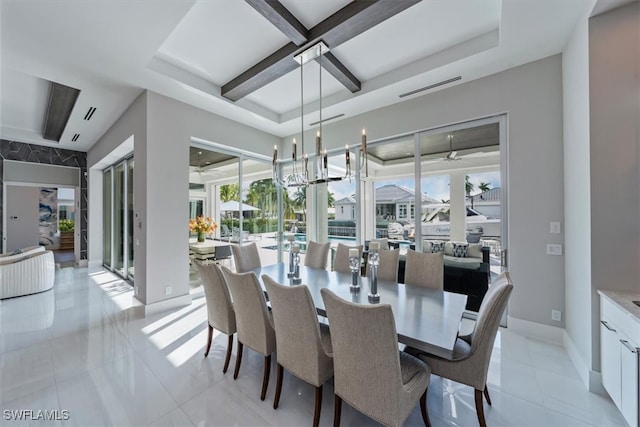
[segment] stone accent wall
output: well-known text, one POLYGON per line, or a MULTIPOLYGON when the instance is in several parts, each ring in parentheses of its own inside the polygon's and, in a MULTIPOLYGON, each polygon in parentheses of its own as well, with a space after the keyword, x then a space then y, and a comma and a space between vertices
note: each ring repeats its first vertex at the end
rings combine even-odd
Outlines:
POLYGON ((87 260, 87 222, 88 218, 87 209, 87 169, 86 152, 82 152, 45 146, 36 145, 4 140, 0 140, 0 239, 4 239, 4 230, 1 225, 3 224, 3 208, 2 204, 3 196, 3 172, 4 160, 12 160, 37 163, 60 166, 68 166, 80 168, 81 189, 80 212, 76 212, 76 224, 79 213, 81 233, 80 244, 80 259, 87 260))

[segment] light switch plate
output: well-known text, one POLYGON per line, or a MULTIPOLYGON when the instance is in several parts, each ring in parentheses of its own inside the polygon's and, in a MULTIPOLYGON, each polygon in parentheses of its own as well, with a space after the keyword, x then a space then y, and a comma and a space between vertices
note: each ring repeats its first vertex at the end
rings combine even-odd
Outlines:
POLYGON ((547 251, 546 251, 548 255, 562 255, 562 245, 558 244, 547 244, 547 251))
POLYGON ((554 222, 550 222, 550 233, 553 234, 560 234, 561 232, 561 223, 558 221, 552 221, 554 222))

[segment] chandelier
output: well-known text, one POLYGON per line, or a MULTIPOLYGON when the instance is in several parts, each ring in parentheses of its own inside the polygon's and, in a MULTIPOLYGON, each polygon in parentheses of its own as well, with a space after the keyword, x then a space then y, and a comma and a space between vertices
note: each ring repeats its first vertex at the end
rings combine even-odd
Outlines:
MULTIPOLYGON (((300 146, 302 155, 298 155, 296 138, 292 142, 291 171, 282 178, 278 170, 278 164, 284 160, 278 160, 277 146, 274 147, 272 166, 273 171, 273 182, 280 187, 300 187, 349 179, 352 175, 349 146, 345 145, 345 174, 338 176, 329 176, 327 149, 322 148, 322 56, 330 50, 324 42, 321 41, 294 56, 294 60, 300 65, 301 123, 301 140, 300 146), (315 154, 309 154, 304 151, 304 77, 303 66, 308 62, 318 58, 319 69, 319 125, 315 140, 315 154)), ((361 158, 361 170, 363 166, 368 174, 366 133, 363 128, 362 133, 360 150, 361 158)))

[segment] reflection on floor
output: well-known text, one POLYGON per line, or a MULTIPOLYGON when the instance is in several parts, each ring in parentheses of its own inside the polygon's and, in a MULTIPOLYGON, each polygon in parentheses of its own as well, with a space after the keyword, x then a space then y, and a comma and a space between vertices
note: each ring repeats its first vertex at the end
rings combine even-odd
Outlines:
POLYGON ((60 268, 71 267, 75 266, 75 254, 73 250, 69 251, 70 250, 53 250, 54 258, 56 265, 60 268))
MULTIPOLYGON (((217 333, 208 359, 202 356, 206 337, 206 309, 203 298, 195 298, 190 306, 144 318, 132 297, 132 287, 110 273, 76 268, 57 270, 55 289, 44 293, 2 301, 0 308, 0 406, 4 409, 69 410, 71 424, 85 426, 189 426, 193 425, 282 426, 310 425, 313 412, 314 388, 286 374, 279 410, 272 409, 275 382, 272 376, 266 401, 259 401, 263 357, 246 349, 238 381, 232 379, 232 369, 224 376, 222 370, 227 338, 217 333)), ((624 426, 624 420, 609 399, 587 391, 562 347, 531 339, 502 330, 495 343, 488 380, 493 406, 484 406, 489 426, 624 426)), ((432 375, 428 396, 428 406, 433 426, 477 426, 472 389, 432 375)), ((333 420, 333 389, 329 383, 325 389, 320 425, 329 426, 333 420)), ((342 420, 344 426, 376 425, 373 421, 344 405, 342 420)), ((423 426, 418 404, 404 425, 423 426)), ((1 418, 0 425, 18 425, 1 418)), ((471 324, 466 322, 462 328, 469 329, 471 324)))

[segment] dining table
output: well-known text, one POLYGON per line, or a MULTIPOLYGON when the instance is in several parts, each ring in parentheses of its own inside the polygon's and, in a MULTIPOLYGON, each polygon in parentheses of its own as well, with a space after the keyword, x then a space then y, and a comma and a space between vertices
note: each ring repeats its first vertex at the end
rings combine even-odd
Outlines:
POLYGON ((262 274, 283 285, 296 286, 305 285, 309 288, 313 301, 319 315, 327 317, 321 293, 321 288, 328 288, 341 298, 354 303, 367 305, 378 304, 389 304, 393 312, 399 342, 425 352, 441 357, 451 359, 461 320, 466 306, 467 296, 446 291, 382 280, 377 280, 377 292, 380 297, 378 303, 370 303, 368 296, 371 286, 369 277, 360 277, 360 291, 354 292, 351 288, 352 278, 351 274, 308 267, 299 265, 299 281, 294 281, 288 274, 289 267, 284 262, 253 269, 263 287, 262 274))

